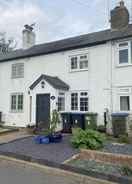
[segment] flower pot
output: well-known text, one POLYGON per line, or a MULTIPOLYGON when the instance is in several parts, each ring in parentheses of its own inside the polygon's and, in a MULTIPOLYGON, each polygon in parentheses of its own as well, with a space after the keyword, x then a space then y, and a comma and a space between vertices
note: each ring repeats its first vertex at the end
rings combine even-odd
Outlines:
POLYGON ((34 140, 36 144, 49 144, 49 137, 47 136, 36 136, 34 140))
POLYGON ((58 134, 54 134, 49 136, 49 141, 52 143, 57 143, 61 142, 62 138, 62 134, 60 133, 58 134))

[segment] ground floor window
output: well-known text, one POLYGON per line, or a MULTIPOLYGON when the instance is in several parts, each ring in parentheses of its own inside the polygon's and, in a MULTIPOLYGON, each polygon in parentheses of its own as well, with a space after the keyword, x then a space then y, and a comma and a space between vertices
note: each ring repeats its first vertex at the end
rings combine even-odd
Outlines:
POLYGON ((130 96, 120 96, 120 111, 130 111, 130 96))
POLYGON ((82 92, 80 95, 80 111, 88 111, 88 93, 86 92, 82 92))
POLYGON ((71 110, 78 110, 78 93, 72 93, 71 96, 71 110))
POLYGON ((88 93, 86 92, 77 92, 75 93, 71 93, 71 110, 76 111, 74 110, 79 111, 77 110, 82 111, 88 111, 88 93))
POLYGON ((59 93, 58 100, 58 111, 65 111, 65 94, 63 93, 59 93))
POLYGON ((16 111, 20 112, 23 111, 23 94, 21 93, 13 93, 15 94, 11 94, 11 111, 16 111))

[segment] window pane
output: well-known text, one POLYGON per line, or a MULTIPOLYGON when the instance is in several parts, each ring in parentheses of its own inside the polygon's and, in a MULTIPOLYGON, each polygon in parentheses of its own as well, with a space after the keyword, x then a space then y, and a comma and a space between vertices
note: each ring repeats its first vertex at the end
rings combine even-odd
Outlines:
POLYGON ((58 111, 64 111, 65 109, 65 98, 63 97, 58 97, 58 111))
POLYGON ((128 96, 121 96, 120 99, 120 110, 123 111, 129 111, 130 109, 130 97, 128 96))
POLYGON ((87 55, 81 55, 80 58, 80 64, 79 62, 80 66, 79 65, 80 69, 84 69, 88 68, 88 60, 87 55))
POLYGON ((81 92, 81 96, 87 96, 89 94, 86 92, 81 92))
POLYGON ((12 95, 11 98, 11 110, 16 110, 16 95, 12 95))
POLYGON ((128 49, 123 49, 125 50, 120 50, 119 53, 119 62, 120 64, 127 63, 128 63, 128 49))
POLYGON ((71 69, 77 69, 77 57, 72 57, 71 60, 71 69))
POLYGON ((88 60, 83 60, 85 61, 80 61, 80 69, 84 69, 88 68, 88 60))
POLYGON ((81 57, 80 55, 80 59, 87 59, 87 55, 82 55, 81 57))
POLYGON ((119 45, 120 49, 122 47, 127 47, 128 46, 128 42, 122 42, 124 43, 120 43, 119 45))
POLYGON ((23 110, 23 95, 18 95, 18 105, 17 103, 18 107, 18 110, 23 110))
POLYGON ((80 111, 88 111, 88 97, 81 97, 80 100, 80 111))
POLYGON ((71 110, 78 110, 78 93, 72 93, 71 96, 71 110))

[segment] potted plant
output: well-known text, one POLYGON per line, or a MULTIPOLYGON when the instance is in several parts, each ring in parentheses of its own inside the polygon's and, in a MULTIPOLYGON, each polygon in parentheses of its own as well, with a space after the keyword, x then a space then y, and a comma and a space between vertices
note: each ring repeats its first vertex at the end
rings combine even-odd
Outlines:
POLYGON ((50 122, 51 135, 49 136, 50 138, 50 142, 60 142, 62 138, 62 136, 61 132, 56 132, 57 125, 60 123, 60 116, 57 110, 53 110, 52 115, 50 122))
POLYGON ((60 119, 59 114, 57 110, 53 110, 50 122, 50 129, 46 130, 40 129, 40 127, 37 128, 37 132, 39 132, 39 135, 35 137, 35 142, 39 144, 43 144, 56 143, 61 141, 62 140, 62 136, 61 132, 56 132, 57 125, 60 123, 60 119))

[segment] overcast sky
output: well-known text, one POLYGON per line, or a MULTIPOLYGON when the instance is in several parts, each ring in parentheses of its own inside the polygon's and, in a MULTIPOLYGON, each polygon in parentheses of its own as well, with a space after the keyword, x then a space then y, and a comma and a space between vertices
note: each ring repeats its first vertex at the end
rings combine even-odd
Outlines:
MULTIPOLYGON (((108 16, 108 9, 112 7, 116 5, 119 0, 5 0, 0 0, 0 32, 6 32, 9 37, 14 37, 17 41, 20 48, 21 44, 22 30, 25 24, 29 24, 36 23, 35 29, 37 37, 37 43, 43 43, 48 41, 55 40, 87 33, 104 29, 109 27, 108 16), (110 5, 108 8, 108 1, 110 5)), ((130 0, 125 0, 126 4, 130 8, 130 0)))

